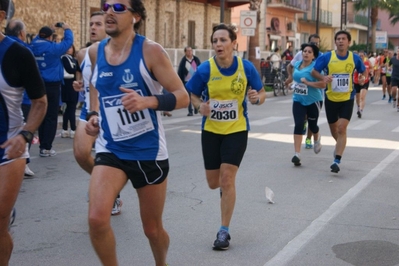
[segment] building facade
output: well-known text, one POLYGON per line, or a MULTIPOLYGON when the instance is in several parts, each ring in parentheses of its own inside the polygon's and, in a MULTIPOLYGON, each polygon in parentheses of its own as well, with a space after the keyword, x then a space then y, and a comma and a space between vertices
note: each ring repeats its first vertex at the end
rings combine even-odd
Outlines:
MULTIPOLYGON (((189 1, 185 0, 151 0, 144 3, 147 13, 147 18, 140 32, 149 38, 159 43, 166 48, 183 48, 188 45, 200 49, 211 49, 210 37, 213 26, 221 21, 220 1, 206 0, 189 1)), ((75 35, 75 40, 74 44, 77 49, 84 47, 89 40, 89 19, 92 12, 100 10, 101 0, 14 0, 15 8, 14 18, 22 19, 25 22, 29 36, 35 36, 42 26, 53 26, 56 22, 63 21, 69 24, 75 35)), ((224 21, 229 24, 231 15, 231 7, 249 1, 232 1, 226 0, 224 11, 224 21)), ((61 39, 64 32, 60 29, 56 29, 57 39, 61 39)))

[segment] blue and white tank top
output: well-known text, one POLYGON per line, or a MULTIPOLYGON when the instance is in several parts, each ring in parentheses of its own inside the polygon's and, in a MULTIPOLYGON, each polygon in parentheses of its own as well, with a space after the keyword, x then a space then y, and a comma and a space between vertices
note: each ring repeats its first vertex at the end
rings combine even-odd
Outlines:
POLYGON ((98 48, 97 62, 93 73, 92 84, 98 89, 100 109, 100 133, 96 142, 96 152, 113 152, 118 158, 126 160, 164 160, 168 158, 164 129, 161 120, 160 112, 150 109, 146 109, 130 114, 122 105, 121 99, 124 95, 119 88, 122 87, 134 90, 143 97, 162 93, 162 87, 152 74, 148 70, 143 58, 143 45, 146 37, 136 34, 130 53, 127 59, 119 65, 115 66, 108 63, 105 57, 105 47, 109 39, 103 40, 100 44, 98 48))
POLYGON ((88 47, 85 52, 85 55, 83 60, 80 66, 81 71, 83 80, 83 86, 84 90, 83 93, 84 99, 84 103, 81 110, 80 119, 86 121, 86 117, 88 110, 90 107, 90 97, 89 93, 90 85, 90 80, 92 72, 91 70, 92 64, 89 55, 89 48, 91 47, 88 47))

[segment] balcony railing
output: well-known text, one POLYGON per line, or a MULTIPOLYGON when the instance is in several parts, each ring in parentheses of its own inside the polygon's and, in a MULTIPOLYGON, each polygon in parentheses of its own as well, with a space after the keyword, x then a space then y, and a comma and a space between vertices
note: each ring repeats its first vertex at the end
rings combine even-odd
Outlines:
POLYGON ((357 24, 365 26, 368 26, 368 22, 369 18, 367 16, 355 14, 349 14, 347 15, 348 23, 350 23, 357 24))
POLYGON ((309 10, 310 6, 310 0, 267 0, 267 4, 271 6, 283 6, 292 8, 300 10, 305 12, 309 10))
MULTIPOLYGON (((332 13, 333 12, 321 9, 319 11, 319 22, 326 25, 332 25, 332 13)), ((306 21, 315 22, 316 22, 316 15, 317 13, 316 8, 312 8, 312 10, 311 10, 306 13, 298 15, 300 17, 298 18, 306 21)))

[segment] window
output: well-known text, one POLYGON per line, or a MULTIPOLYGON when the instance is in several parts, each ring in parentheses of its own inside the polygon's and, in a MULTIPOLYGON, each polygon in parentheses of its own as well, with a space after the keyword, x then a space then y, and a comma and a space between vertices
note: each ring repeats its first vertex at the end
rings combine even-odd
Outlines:
POLYGON ((187 41, 187 45, 193 48, 195 48, 195 21, 188 21, 188 32, 187 37, 188 37, 187 41))

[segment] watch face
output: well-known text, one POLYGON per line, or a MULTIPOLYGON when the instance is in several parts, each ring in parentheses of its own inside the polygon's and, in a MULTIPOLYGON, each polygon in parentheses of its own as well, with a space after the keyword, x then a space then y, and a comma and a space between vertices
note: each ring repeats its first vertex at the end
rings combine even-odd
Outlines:
POLYGON ((31 132, 27 131, 21 131, 20 133, 25 139, 29 144, 31 142, 33 138, 33 134, 31 132))

